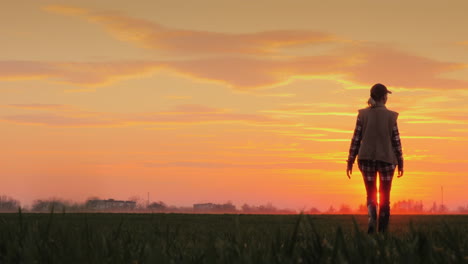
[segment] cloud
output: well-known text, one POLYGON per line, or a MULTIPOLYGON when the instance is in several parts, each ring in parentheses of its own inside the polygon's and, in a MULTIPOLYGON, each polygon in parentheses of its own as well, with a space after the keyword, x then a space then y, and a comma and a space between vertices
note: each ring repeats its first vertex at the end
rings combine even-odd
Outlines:
POLYGON ((336 37, 330 34, 306 30, 278 30, 249 33, 229 33, 169 28, 151 21, 127 16, 116 12, 104 12, 87 9, 68 6, 54 5, 44 7, 44 10, 54 13, 71 16, 78 16, 103 27, 106 31, 119 40, 132 43, 145 48, 179 54, 250 54, 269 53, 273 52, 278 48, 286 46, 339 41, 336 37))
POLYGON ((348 73, 347 79, 354 82, 366 84, 381 82, 394 87, 434 89, 464 89, 468 88, 468 81, 462 80, 451 79, 440 77, 441 74, 461 69, 468 68, 468 64, 449 62, 442 62, 426 57, 415 55, 386 46, 382 46, 377 44, 370 44, 349 48, 344 51, 345 56, 353 57, 356 62, 342 68, 343 71, 348 73))
POLYGON ((174 100, 180 100, 191 99, 192 97, 193 96, 177 95, 168 95, 163 98, 174 100))
POLYGON ((326 78, 331 75, 336 76, 336 81, 360 83, 367 85, 378 82, 382 82, 390 87, 397 87, 427 89, 463 89, 468 88, 468 81, 442 78, 440 74, 468 66, 457 63, 439 62, 431 59, 413 55, 387 48, 375 47, 368 47, 346 52, 343 56, 334 55, 294 57, 280 59, 241 57, 224 57, 178 60, 152 61, 121 61, 99 62, 49 62, 27 61, 0 61, 0 80, 6 81, 28 79, 44 79, 51 82, 65 83, 80 86, 104 86, 123 79, 134 78, 152 74, 160 69, 165 69, 196 80, 222 83, 237 89, 242 90, 276 86, 289 82, 296 78, 326 78))
POLYGON ((281 110, 263 110, 259 112, 284 115, 288 115, 295 116, 293 115, 304 116, 350 116, 354 117, 358 115, 354 112, 321 112, 305 111, 301 111, 281 110))
POLYGON ((468 124, 468 120, 466 118, 466 114, 468 114, 466 108, 458 107, 458 105, 462 105, 464 103, 458 100, 461 100, 456 98, 452 100, 442 101, 438 100, 443 98, 436 99, 434 103, 421 97, 419 100, 405 110, 400 112, 400 116, 399 118, 402 122, 412 124, 457 124, 459 125, 468 124), (440 106, 435 103, 435 102, 439 102, 448 103, 448 104, 440 106), (431 105, 431 108, 426 106, 431 105))
POLYGON ((70 6, 62 5, 50 5, 45 7, 44 6, 44 10, 51 12, 67 15, 85 15, 90 12, 89 11, 88 9, 70 6))
POLYGON ((36 79, 43 79, 51 82, 93 87, 108 85, 123 79, 136 78, 153 73, 160 69, 166 69, 187 77, 204 81, 223 83, 238 89, 250 89, 276 85, 289 81, 292 77, 300 75, 317 75, 330 73, 340 64, 340 60, 330 56, 307 57, 281 60, 242 58, 213 58, 173 61, 122 61, 100 62, 49 62, 27 61, 0 61, 0 80, 6 81, 36 79))
POLYGON ((31 124, 51 126, 76 127, 89 126, 124 126, 150 124, 189 124, 212 123, 228 123, 239 122, 251 124, 290 124, 291 122, 275 119, 264 115, 236 113, 226 109, 214 108, 201 105, 186 104, 177 106, 170 110, 157 112, 128 114, 119 114, 100 112, 95 112, 80 110, 71 106, 47 105, 34 104, 32 108, 31 105, 14 105, 22 109, 46 111, 39 113, 34 112, 30 113, 12 114, 0 117, 0 120, 20 124, 31 124))
POLYGON ((7 121, 18 124, 29 124, 40 125, 55 126, 66 127, 99 126, 109 126, 122 125, 118 120, 107 120, 103 118, 95 117, 83 117, 67 115, 63 115, 51 113, 42 113, 40 114, 28 114, 12 115, 1 117, 0 120, 7 121))
POLYGON ((154 113, 144 113, 132 116, 128 120, 128 122, 147 123, 151 124, 160 123, 181 123, 185 124, 196 123, 230 123, 234 122, 257 123, 274 123, 283 122, 264 115, 234 113, 230 112, 219 112, 223 110, 215 109, 209 112, 189 111, 162 112, 154 113))
POLYGON ((457 129, 448 129, 448 131, 460 133, 468 133, 468 128, 459 128, 461 129, 455 128, 457 129))
POLYGON ((342 63, 342 59, 332 56, 305 56, 287 59, 260 59, 244 57, 228 57, 208 58, 191 60, 166 62, 165 66, 170 69, 183 75, 202 80, 214 81, 224 83, 238 89, 251 89, 263 87, 269 87, 288 82, 296 76, 315 76, 333 74, 339 68, 342 63))
POLYGON ((261 97, 296 97, 296 94, 294 93, 258 93, 256 94, 251 94, 253 95, 261 97))
POLYGON ((39 104, 35 103, 37 104, 9 104, 2 107, 7 107, 19 109, 23 109, 42 110, 64 110, 71 109, 71 106, 62 104, 39 104))
POLYGON ((310 162, 312 161, 304 162, 300 162, 280 163, 276 162, 272 163, 234 163, 218 162, 196 161, 176 161, 172 162, 147 162, 143 164, 146 167, 154 168, 173 167, 203 168, 217 169, 218 168, 237 168, 260 169, 292 169, 290 168, 299 169, 316 169, 318 163, 325 164, 325 162, 310 162))
POLYGON ((303 138, 301 139, 305 140, 320 142, 350 142, 350 139, 348 138, 314 138, 310 137, 312 138, 303 138))
POLYGON ((335 81, 346 83, 350 86, 355 84, 368 86, 377 82, 381 82, 391 87, 444 90, 449 89, 464 89, 468 87, 468 81, 444 78, 443 74, 468 67, 465 63, 444 62, 399 50, 383 43, 346 42, 328 33, 303 30, 286 30, 246 33, 234 33, 214 32, 169 28, 147 20, 130 17, 120 13, 95 11, 89 9, 66 6, 53 5, 43 8, 49 12, 80 17, 102 26, 109 32, 121 40, 171 54, 170 59, 139 61, 82 62, 0 61, 0 80, 44 79, 48 81, 65 83, 80 86, 98 86, 107 85, 122 79, 135 78, 151 74, 160 69, 165 69, 196 80, 222 83, 236 89, 244 90, 277 86, 302 78, 329 79, 331 75, 335 81), (286 48, 292 45, 299 45, 340 42, 342 45, 319 56, 294 56, 282 54, 278 48, 286 48))
POLYGON ((328 128, 310 127, 304 127, 304 129, 311 130, 315 130, 329 132, 338 133, 342 133, 350 135, 352 135, 353 131, 354 130, 349 130, 333 128, 328 128))
POLYGON ((447 124, 464 125, 468 125, 468 121, 464 120, 458 120, 442 119, 444 118, 438 119, 430 119, 430 118, 427 120, 411 120, 405 121, 405 123, 412 124, 447 124))
POLYGON ((467 64, 443 62, 420 56, 414 55, 388 47, 380 47, 376 45, 362 45, 356 48, 350 48, 331 54, 320 56, 313 56, 291 57, 281 59, 238 57, 223 57, 167 62, 166 67, 192 78, 222 82, 239 89, 248 89, 281 85, 297 78, 321 78, 326 79, 330 76, 336 76, 334 80, 366 85, 381 82, 391 87, 401 87, 406 88, 442 90, 453 89, 468 89, 468 81, 439 77, 444 73, 467 67, 467 64))
POLYGON ((82 86, 97 86, 106 85, 122 79, 137 77, 147 73, 159 65, 152 62, 139 62, 131 61, 109 62, 52 62, 30 61, 0 61, 0 80, 7 81, 34 79, 44 79, 53 82, 72 84, 82 86))
POLYGON ((334 108, 332 109, 341 108, 347 108, 350 106, 345 104, 331 103, 284 103, 283 105, 286 106, 281 109, 286 110, 302 110, 306 109, 323 108, 334 108))
POLYGON ((401 136, 402 139, 426 139, 445 140, 463 141, 468 141, 468 138, 461 137, 443 136, 421 136, 417 135, 419 136, 401 136))

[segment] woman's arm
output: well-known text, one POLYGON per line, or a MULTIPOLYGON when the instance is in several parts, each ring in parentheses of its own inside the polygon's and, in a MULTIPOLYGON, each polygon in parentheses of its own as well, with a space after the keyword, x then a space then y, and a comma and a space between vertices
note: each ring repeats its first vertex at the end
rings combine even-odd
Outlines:
POLYGON ((399 134, 399 132, 397 124, 394 125, 392 132, 392 144, 394 152, 397 158, 399 175, 400 178, 403 174, 403 166, 404 162, 403 157, 401 142, 399 134))
MULTIPOLYGON (((349 151, 349 155, 347 161, 347 170, 348 172, 352 172, 352 168, 354 163, 360 147, 362 136, 362 125, 358 115, 354 132, 349 151)), ((348 176, 349 178, 349 173, 348 176)))

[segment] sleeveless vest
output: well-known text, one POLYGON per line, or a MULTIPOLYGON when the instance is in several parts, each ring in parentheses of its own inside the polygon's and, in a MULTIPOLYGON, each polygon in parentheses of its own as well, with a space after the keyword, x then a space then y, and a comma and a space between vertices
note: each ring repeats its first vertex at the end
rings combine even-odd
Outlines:
POLYGON ((387 109, 384 104, 379 104, 376 106, 358 110, 359 114, 358 116, 361 121, 362 127, 362 136, 360 148, 358 154, 358 160, 377 160, 397 165, 397 159, 392 146, 392 133, 398 117, 398 113, 387 109))

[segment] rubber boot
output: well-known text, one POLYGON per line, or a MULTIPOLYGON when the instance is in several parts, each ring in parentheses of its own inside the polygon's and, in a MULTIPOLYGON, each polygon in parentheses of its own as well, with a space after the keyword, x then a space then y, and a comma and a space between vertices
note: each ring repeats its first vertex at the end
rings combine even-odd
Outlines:
POLYGON ((379 233, 384 233, 387 231, 389 220, 390 214, 390 210, 389 206, 383 206, 379 208, 379 214, 378 229, 379 233))
POLYGON ((370 234, 374 233, 376 229, 377 211, 376 206, 374 205, 368 205, 368 217, 369 215, 368 222, 368 234, 370 234))

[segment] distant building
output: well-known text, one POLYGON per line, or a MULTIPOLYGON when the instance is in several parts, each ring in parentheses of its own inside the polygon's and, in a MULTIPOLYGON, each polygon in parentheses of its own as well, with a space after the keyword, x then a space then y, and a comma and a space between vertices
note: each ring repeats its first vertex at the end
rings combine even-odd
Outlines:
POLYGON ((236 207, 232 204, 231 203, 221 204, 205 203, 201 203, 203 204, 194 204, 193 207, 194 211, 198 211, 213 212, 217 211, 222 212, 232 212, 236 211, 236 207))
POLYGON ((149 209, 158 211, 162 211, 166 209, 168 207, 162 202, 154 202, 150 204, 146 207, 149 209))
POLYGON ((201 204, 195 204, 193 205, 193 209, 196 210, 201 211, 212 210, 214 209, 216 205, 212 203, 205 203, 201 204))
POLYGON ((94 200, 89 200, 86 202, 86 206, 88 209, 103 210, 123 210, 134 209, 136 206, 136 202, 132 201, 126 201, 110 199, 106 200, 100 200, 96 199, 94 200))

